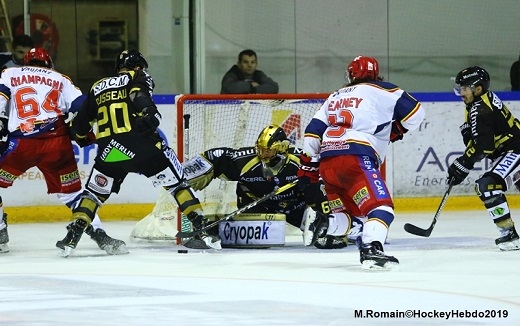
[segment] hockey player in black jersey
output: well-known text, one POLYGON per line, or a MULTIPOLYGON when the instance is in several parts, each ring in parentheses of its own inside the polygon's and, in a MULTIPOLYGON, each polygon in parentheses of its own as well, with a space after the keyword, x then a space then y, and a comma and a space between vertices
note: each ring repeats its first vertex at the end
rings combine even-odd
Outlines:
POLYGON ((455 160, 448 168, 448 182, 457 185, 463 182, 476 163, 485 158, 491 159, 493 163, 490 168, 475 181, 475 190, 502 235, 494 241, 501 251, 520 250, 520 241, 512 219, 506 197, 504 193, 515 184, 518 189, 520 185, 520 123, 496 94, 489 90, 490 82, 490 76, 486 70, 476 65, 462 70, 457 75, 455 93, 460 96, 466 105, 465 123, 460 127, 466 149, 464 154, 455 160))
MULTIPOLYGON (((270 125, 262 130, 254 146, 236 149, 224 147, 210 149, 184 163, 187 179, 191 186, 196 190, 204 189, 215 177, 231 181, 238 181, 236 191, 238 208, 242 207, 273 191, 274 187, 281 187, 297 179, 297 174, 300 164, 300 155, 304 154, 301 149, 290 146, 285 133, 278 125, 270 125), (197 168, 187 168, 192 164, 197 164, 197 168)), ((320 219, 325 218, 330 211, 327 199, 319 183, 309 185, 303 192, 296 186, 250 209, 246 213, 282 213, 286 215, 286 222, 298 228, 304 230, 302 222, 309 214, 309 219, 311 233, 303 233, 305 245, 313 244, 319 248, 327 249, 345 247, 346 243, 344 237, 319 236, 321 232, 313 228, 319 225, 320 219)), ((190 247, 190 240, 183 245, 190 247)))
MULTIPOLYGON (((124 50, 117 58, 115 64, 115 75, 101 79, 93 84, 87 98, 71 124, 71 136, 79 145, 86 142, 93 123, 97 122, 96 142, 98 146, 98 152, 79 205, 73 212, 72 220, 65 238, 56 244, 63 251, 62 255, 67 256, 75 248, 82 234, 90 224, 96 211, 109 197, 113 192, 117 193, 127 174, 131 172, 140 173, 150 179, 154 186, 163 188, 173 196, 180 209, 196 227, 201 227, 206 221, 200 203, 184 176, 182 166, 173 150, 168 147, 157 131, 161 116, 152 98, 154 83, 146 71, 148 64, 140 52, 134 50, 124 50)), ((196 239, 208 248, 220 249, 220 240, 203 233, 196 239)))

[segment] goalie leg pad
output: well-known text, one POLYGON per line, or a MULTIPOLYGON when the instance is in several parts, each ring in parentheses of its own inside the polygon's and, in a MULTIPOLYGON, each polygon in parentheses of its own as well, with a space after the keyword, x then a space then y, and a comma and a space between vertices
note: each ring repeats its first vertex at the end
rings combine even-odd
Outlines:
POLYGON ((224 221, 218 225, 218 234, 222 241, 222 247, 233 248, 268 248, 274 246, 281 246, 285 245, 286 231, 286 214, 250 213, 240 214, 233 217, 234 221, 224 221))
POLYGON ((304 246, 309 246, 314 244, 318 238, 323 237, 327 234, 327 230, 329 226, 329 216, 321 213, 314 210, 308 206, 304 213, 304 221, 303 240, 304 246))

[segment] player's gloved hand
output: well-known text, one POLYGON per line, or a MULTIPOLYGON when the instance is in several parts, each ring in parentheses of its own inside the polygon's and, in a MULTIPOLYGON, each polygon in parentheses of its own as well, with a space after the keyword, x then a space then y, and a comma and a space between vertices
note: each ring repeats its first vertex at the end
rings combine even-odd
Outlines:
POLYGON ((4 118, 0 118, 0 138, 6 137, 9 133, 8 128, 8 120, 4 118))
POLYGON ((312 183, 319 183, 319 162, 313 162, 311 157, 306 154, 300 155, 300 167, 297 173, 298 181, 298 189, 301 191, 305 190, 306 187, 312 183))
POLYGON ((86 136, 82 136, 76 135, 75 136, 73 139, 78 145, 78 146, 82 148, 84 147, 92 144, 95 143, 96 139, 95 133, 91 131, 90 130, 86 136))
POLYGON ((392 122, 391 128, 390 141, 393 142, 404 139, 403 138, 403 136, 408 130, 402 126, 401 122, 397 120, 396 120, 392 122))
POLYGON ((448 175, 447 182, 448 184, 453 182, 453 185, 457 185, 463 182, 473 167, 474 164, 466 159, 463 155, 454 161, 448 168, 448 175))
POLYGON ((86 135, 81 135, 77 134, 73 127, 71 123, 69 123, 69 135, 70 139, 74 141, 82 148, 91 144, 95 143, 96 139, 96 137, 93 131, 89 131, 86 135))
POLYGON ((464 144, 467 146, 471 139, 471 135, 472 135, 470 125, 466 122, 459 127, 460 128, 461 136, 462 134, 464 144))
POLYGON ((135 126, 137 131, 142 134, 151 134, 155 132, 160 123, 161 116, 157 109, 153 108, 146 108, 142 111, 142 115, 137 117, 135 126))

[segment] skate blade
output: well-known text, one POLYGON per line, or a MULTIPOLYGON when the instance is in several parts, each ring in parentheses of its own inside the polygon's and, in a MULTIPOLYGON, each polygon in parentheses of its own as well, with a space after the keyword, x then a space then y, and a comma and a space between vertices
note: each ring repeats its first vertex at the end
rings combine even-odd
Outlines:
POLYGON ((373 260, 366 260, 362 262, 362 270, 367 271, 395 271, 399 270, 399 263, 393 262, 388 261, 383 265, 382 266, 375 261, 373 260))
POLYGON ((504 244, 499 244, 498 246, 501 252, 502 251, 515 251, 520 250, 520 247, 511 243, 502 243, 504 244))
POLYGON ((129 252, 126 248, 126 246, 122 245, 118 247, 114 247, 109 245, 109 246, 104 247, 103 250, 105 250, 107 254, 112 255, 118 255, 129 254, 129 252))
POLYGON ((65 258, 69 257, 72 252, 75 249, 73 248, 68 246, 64 246, 63 249, 59 248, 58 253, 59 256, 65 258))
POLYGON ((0 244, 0 253, 5 253, 9 252, 9 247, 7 243, 5 244, 0 244))

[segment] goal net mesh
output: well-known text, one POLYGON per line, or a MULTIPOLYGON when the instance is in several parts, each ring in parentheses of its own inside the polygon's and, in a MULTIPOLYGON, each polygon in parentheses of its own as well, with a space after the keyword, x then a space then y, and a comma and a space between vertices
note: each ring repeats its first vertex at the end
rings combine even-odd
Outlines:
MULTIPOLYGON (((310 121, 317 110, 329 94, 289 94, 251 95, 183 95, 176 98, 177 116, 177 146, 176 151, 180 159, 184 160, 212 148, 221 147, 241 148, 254 145, 261 130, 270 124, 277 124, 284 130, 291 144, 302 147, 305 127, 310 121), (188 116, 189 121, 184 117, 188 116)), ((189 222, 178 213, 177 206, 172 196, 162 189, 152 212, 136 224, 131 234, 132 238, 155 240, 173 240, 177 230, 188 230, 192 227, 189 222)), ((207 188, 196 193, 202 204, 206 216, 228 214, 237 209, 235 192, 236 182, 220 180, 213 180, 207 188)))

